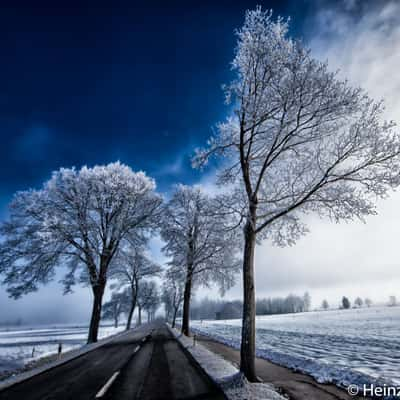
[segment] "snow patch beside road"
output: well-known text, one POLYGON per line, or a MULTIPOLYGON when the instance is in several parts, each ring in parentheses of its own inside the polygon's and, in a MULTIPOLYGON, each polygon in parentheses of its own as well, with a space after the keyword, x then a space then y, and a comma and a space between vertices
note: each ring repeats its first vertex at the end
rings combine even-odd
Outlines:
POLYGON ((210 351, 197 342, 194 346, 193 338, 189 338, 179 333, 175 330, 171 329, 172 333, 183 346, 187 349, 200 365, 203 369, 222 389, 229 400, 285 400, 285 398, 278 394, 275 390, 273 386, 265 383, 249 383, 246 379, 239 371, 236 367, 229 362, 218 355, 210 351))

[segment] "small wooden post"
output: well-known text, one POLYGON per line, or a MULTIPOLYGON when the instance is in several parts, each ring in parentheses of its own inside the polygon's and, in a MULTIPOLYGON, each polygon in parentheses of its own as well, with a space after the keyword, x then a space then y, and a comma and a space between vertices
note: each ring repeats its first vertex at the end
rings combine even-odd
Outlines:
POLYGON ((61 356, 62 350, 62 344, 63 343, 59 342, 58 347, 58 358, 62 357, 61 356))

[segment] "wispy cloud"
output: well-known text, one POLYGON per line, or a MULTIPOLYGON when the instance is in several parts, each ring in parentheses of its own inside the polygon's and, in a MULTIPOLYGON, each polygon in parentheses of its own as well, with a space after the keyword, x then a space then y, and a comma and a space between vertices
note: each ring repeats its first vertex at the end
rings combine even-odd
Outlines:
MULTIPOLYGON (((400 96, 398 95, 400 87, 400 76, 398 72, 400 63, 400 2, 390 1, 373 2, 369 1, 359 2, 353 1, 352 7, 344 8, 340 6, 322 9, 318 10, 313 20, 312 28, 308 32, 311 47, 315 55, 323 60, 328 59, 331 69, 340 69, 342 75, 353 83, 364 87, 373 97, 386 100, 387 114, 390 118, 400 120, 400 96)), ((348 0, 343 3, 348 4, 348 0)))
POLYGON ((181 153, 177 155, 172 157, 171 160, 166 163, 161 165, 159 169, 156 171, 156 175, 162 177, 168 176, 170 175, 174 176, 178 175, 182 173, 186 167, 185 165, 189 158, 186 153, 181 153))

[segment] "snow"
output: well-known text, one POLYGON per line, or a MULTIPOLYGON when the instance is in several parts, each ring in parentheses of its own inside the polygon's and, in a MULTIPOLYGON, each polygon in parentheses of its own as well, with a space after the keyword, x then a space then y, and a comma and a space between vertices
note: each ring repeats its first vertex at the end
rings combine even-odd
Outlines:
MULTIPOLYGON (((13 329, 8 328, 0 330, 0 374, 22 368, 25 364, 42 357, 57 353, 59 343, 62 343, 62 353, 82 347, 86 343, 88 328, 80 326, 61 326, 59 327, 53 327, 22 329, 21 328, 13 329), (34 355, 31 355, 34 347, 34 355)), ((99 340, 124 330, 124 327, 115 328, 111 326, 101 326, 99 329, 99 340)))
POLYGON ((226 396, 231 400, 285 400, 282 396, 277 393, 271 385, 264 383, 249 383, 246 379, 235 366, 218 355, 210 351, 197 342, 194 346, 193 339, 184 336, 180 334, 175 330, 170 330, 181 343, 192 355, 201 366, 206 373, 222 388, 226 396))
MULTIPOLYGON (((391 384, 399 385, 400 358, 398 356, 400 348, 400 307, 374 307, 361 309, 322 311, 271 316, 259 316, 256 320, 256 338, 257 356, 273 362, 311 375, 319 382, 331 382, 346 388, 350 384, 391 384)), ((192 321, 192 328, 234 348, 240 348, 241 320, 229 320, 225 321, 192 321)))

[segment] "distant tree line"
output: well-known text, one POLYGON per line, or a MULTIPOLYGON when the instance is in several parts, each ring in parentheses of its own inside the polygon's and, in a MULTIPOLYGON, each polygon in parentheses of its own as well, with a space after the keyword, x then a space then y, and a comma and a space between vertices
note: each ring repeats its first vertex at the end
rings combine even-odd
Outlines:
POLYGON ((290 294, 284 298, 280 297, 272 298, 258 299, 256 302, 256 315, 263 315, 282 314, 291 313, 306 312, 310 311, 311 303, 311 298, 308 292, 301 296, 290 294))
MULTIPOLYGON (((194 303, 190 312, 191 319, 199 320, 204 319, 222 319, 220 320, 241 318, 243 305, 242 301, 238 300, 229 301, 220 299, 216 300, 205 298, 194 303)), ((307 291, 303 296, 291 294, 285 297, 263 298, 256 299, 256 315, 263 315, 284 314, 310 311, 311 303, 311 297, 307 291)))
MULTIPOLYGON (((354 301, 354 305, 353 308, 360 308, 364 306, 364 305, 369 308, 373 303, 371 299, 369 298, 365 298, 364 300, 360 297, 356 297, 354 301)), ((343 296, 341 302, 339 306, 340 309, 350 309, 351 307, 351 301, 345 296, 343 296)))
MULTIPOLYGON (((368 297, 363 300, 361 297, 357 297, 354 299, 353 306, 349 298, 345 296, 343 296, 339 304, 339 309, 343 309, 358 308, 366 307, 368 308, 372 306, 373 305, 373 301, 369 298, 368 297)), ((390 295, 388 301, 386 304, 387 306, 392 307, 396 306, 399 304, 397 300, 396 296, 390 295)), ((325 299, 324 298, 321 305, 321 309, 326 310, 330 308, 329 302, 325 299)))

